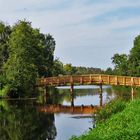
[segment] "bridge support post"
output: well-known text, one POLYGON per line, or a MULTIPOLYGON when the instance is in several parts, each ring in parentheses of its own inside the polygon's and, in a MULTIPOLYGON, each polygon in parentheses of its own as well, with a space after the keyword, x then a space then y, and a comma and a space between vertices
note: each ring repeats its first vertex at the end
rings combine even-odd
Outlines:
POLYGON ((133 101, 134 97, 134 87, 131 87, 131 98, 133 101))
POLYGON ((49 98, 49 89, 47 85, 45 87, 45 96, 44 94, 45 99, 45 103, 47 103, 49 98))
POLYGON ((72 93, 71 96, 71 106, 74 107, 74 93, 72 93))
POLYGON ((99 94, 100 102, 100 106, 104 105, 103 104, 103 94, 102 96, 103 91, 102 87, 102 83, 100 83, 100 96, 99 94))
POLYGON ((74 106, 74 84, 72 82, 70 87, 71 99, 71 106, 74 106))
POLYGON ((74 89, 74 85, 75 84, 71 83, 70 90, 71 93, 73 93, 74 89))

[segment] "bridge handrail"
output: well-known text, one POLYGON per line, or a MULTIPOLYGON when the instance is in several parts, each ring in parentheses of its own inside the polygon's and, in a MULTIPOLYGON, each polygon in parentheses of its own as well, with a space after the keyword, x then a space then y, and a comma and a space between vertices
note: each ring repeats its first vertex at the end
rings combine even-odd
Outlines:
POLYGON ((41 84, 56 85, 65 84, 63 85, 73 83, 81 84, 85 83, 83 84, 90 84, 95 83, 93 84, 98 84, 103 83, 101 84, 117 85, 134 86, 140 86, 140 77, 123 76, 113 75, 97 74, 86 74, 82 75, 67 75, 51 77, 41 78, 37 80, 37 84, 41 84))

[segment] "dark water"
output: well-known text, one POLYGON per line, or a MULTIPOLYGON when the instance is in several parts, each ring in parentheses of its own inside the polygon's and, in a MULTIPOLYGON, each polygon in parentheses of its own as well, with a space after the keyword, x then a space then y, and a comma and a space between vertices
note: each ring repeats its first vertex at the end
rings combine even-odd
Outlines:
POLYGON ((78 87, 75 87, 73 99, 70 97, 72 97, 69 90, 67 87, 52 89, 46 94, 48 96, 40 96, 37 101, 10 101, 0 100, 0 140, 68 140, 73 134, 78 136, 93 127, 94 123, 90 113, 85 113, 71 112, 67 109, 57 112, 52 109, 52 111, 44 110, 39 109, 52 105, 60 106, 60 104, 65 106, 69 106, 74 105, 75 107, 91 105, 97 105, 104 104, 109 101, 113 99, 116 95, 111 87, 103 87, 102 97, 100 94, 100 90, 98 86, 82 86, 78 87))

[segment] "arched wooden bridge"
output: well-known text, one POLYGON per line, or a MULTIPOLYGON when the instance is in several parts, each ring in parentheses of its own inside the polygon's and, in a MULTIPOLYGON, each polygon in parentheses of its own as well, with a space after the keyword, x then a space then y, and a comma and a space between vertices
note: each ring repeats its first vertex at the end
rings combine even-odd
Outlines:
POLYGON ((95 74, 90 74, 88 75, 81 75, 65 76, 52 77, 42 78, 37 80, 37 86, 58 86, 75 85, 94 85, 98 84, 107 85, 116 85, 129 86, 133 86, 140 87, 140 78, 138 77, 122 76, 111 75, 95 74))

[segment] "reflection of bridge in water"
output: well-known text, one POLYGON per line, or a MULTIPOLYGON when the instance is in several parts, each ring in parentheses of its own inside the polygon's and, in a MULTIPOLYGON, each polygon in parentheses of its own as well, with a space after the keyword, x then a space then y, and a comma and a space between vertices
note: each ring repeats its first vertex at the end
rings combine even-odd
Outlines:
POLYGON ((49 105, 46 105, 42 107, 40 107, 42 106, 38 107, 38 109, 40 112, 53 113, 62 113, 77 114, 88 114, 95 113, 97 110, 98 108, 99 110, 100 106, 91 106, 93 105, 89 106, 83 106, 85 105, 77 106, 73 106, 59 105, 53 105, 47 104, 49 105))
POLYGON ((71 96, 71 105, 67 106, 69 105, 54 104, 49 104, 48 105, 47 100, 49 97, 46 97, 46 104, 42 106, 39 106, 38 109, 40 112, 53 113, 62 113, 77 114, 89 114, 96 113, 96 112, 99 108, 103 106, 103 97, 102 92, 99 96, 100 104, 98 105, 74 105, 74 97, 72 93, 71 96))

